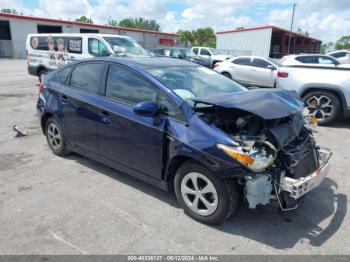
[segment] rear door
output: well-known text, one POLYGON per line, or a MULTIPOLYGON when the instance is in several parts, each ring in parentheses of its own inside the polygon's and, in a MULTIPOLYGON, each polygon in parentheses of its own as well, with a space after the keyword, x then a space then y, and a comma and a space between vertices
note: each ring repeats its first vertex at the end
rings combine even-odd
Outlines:
POLYGON ((238 82, 245 84, 250 84, 252 83, 251 76, 252 75, 251 68, 251 58, 249 57, 240 57, 242 58, 237 58, 232 60, 230 65, 232 78, 238 82))
POLYGON ((275 83, 275 73, 277 71, 267 67, 271 66, 275 68, 272 64, 262 59, 258 58, 253 58, 251 71, 252 71, 251 77, 250 77, 252 84, 265 87, 273 87, 275 83))
POLYGON ((87 63, 79 64, 73 68, 70 78, 69 85, 62 88, 62 93, 58 94, 59 105, 62 109, 62 121, 65 128, 65 133, 70 144, 81 151, 86 151, 90 153, 98 153, 98 144, 97 127, 100 120, 100 111, 98 107, 98 97, 101 91, 103 76, 105 72, 105 68, 106 64, 102 62, 91 62, 87 63))
POLYGON ((153 178, 157 179, 161 179, 164 134, 165 119, 136 115, 133 108, 137 103, 147 101, 152 101, 156 102, 157 96, 157 88, 148 80, 133 70, 118 64, 110 64, 106 81, 105 99, 101 106, 102 111, 106 118, 106 122, 99 124, 99 140, 100 154, 106 159, 120 165, 130 168, 153 178))

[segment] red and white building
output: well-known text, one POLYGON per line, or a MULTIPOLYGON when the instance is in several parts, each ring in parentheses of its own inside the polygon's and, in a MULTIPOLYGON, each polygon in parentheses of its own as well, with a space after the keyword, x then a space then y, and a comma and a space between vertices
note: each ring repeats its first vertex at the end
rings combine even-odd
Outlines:
POLYGON ((25 43, 27 35, 31 33, 100 33, 124 35, 131 37, 140 43, 145 49, 151 49, 163 46, 175 46, 179 44, 179 34, 152 31, 129 28, 109 26, 105 25, 89 24, 71 21, 36 17, 10 14, 4 13, 0 13, 0 57, 8 57, 25 58, 25 43))

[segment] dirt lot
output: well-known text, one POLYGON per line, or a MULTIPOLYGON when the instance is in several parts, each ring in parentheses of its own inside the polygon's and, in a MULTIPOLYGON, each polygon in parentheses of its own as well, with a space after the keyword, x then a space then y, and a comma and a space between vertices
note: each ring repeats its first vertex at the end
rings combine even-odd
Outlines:
POLYGON ((178 206, 174 196, 161 191, 133 178, 110 169, 96 162, 74 154, 64 158, 54 156, 49 149, 39 127, 35 106, 38 91, 36 78, 29 76, 26 71, 26 62, 22 60, 0 60, 0 235, 0 254, 204 254, 350 254, 349 236, 350 232, 350 221, 347 213, 348 197, 350 190, 349 176, 350 162, 350 120, 344 121, 332 127, 320 127, 317 136, 319 143, 333 150, 334 154, 330 175, 320 187, 305 197, 298 210, 282 213, 265 211, 253 212, 240 205, 233 217, 221 226, 213 227, 200 224, 187 217, 178 206), (17 139, 11 127, 15 124, 29 131, 31 135, 17 139))

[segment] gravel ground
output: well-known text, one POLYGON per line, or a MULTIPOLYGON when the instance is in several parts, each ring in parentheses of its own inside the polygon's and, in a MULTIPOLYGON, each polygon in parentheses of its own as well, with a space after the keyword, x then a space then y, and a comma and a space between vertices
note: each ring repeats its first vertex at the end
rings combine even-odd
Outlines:
POLYGON ((319 143, 333 150, 334 154, 330 173, 321 186, 306 196, 297 210, 288 212, 273 212, 268 210, 252 212, 240 204, 234 216, 220 226, 212 227, 198 223, 186 216, 179 207, 174 196, 161 191, 138 180, 102 165, 94 161, 75 154, 62 158, 56 156, 51 153, 41 132, 37 118, 35 106, 38 90, 37 79, 28 75, 26 69, 26 61, 2 59, 0 63, 0 240, 0 254, 350 254, 349 236, 350 230, 349 216, 347 210, 350 187, 348 176, 350 167, 350 123, 345 120, 331 127, 319 127, 316 137, 319 143), (15 139, 12 128, 14 124, 28 130, 31 135, 15 139))

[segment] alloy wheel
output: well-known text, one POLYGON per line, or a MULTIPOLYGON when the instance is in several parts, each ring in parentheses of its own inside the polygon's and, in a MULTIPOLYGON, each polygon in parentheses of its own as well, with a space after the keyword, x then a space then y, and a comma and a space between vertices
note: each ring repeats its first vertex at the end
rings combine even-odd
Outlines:
POLYGON ((310 112, 310 115, 314 116, 318 119, 320 120, 324 120, 329 117, 333 114, 333 106, 332 99, 329 97, 325 95, 313 95, 306 100, 306 105, 310 112))
POLYGON ((52 148, 56 149, 54 150, 59 150, 62 144, 62 139, 61 134, 59 130, 59 129, 56 124, 52 123, 49 124, 47 132, 49 142, 52 148))
POLYGON ((191 172, 184 176, 181 183, 181 194, 186 205, 194 212, 199 215, 204 216, 208 216, 214 213, 218 206, 218 195, 215 187, 213 183, 205 176, 199 173, 195 172, 191 172))

